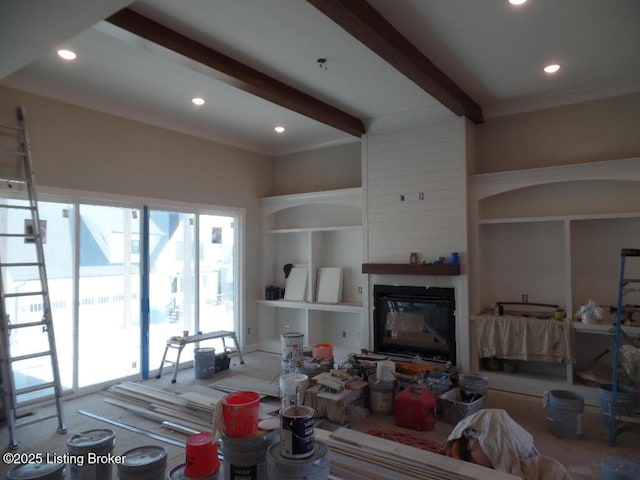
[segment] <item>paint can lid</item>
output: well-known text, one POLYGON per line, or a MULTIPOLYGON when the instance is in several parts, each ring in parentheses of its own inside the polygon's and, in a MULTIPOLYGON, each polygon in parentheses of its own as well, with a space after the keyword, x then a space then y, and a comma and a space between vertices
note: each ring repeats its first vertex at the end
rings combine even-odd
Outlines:
POLYGON ((28 463, 14 467, 6 475, 7 480, 51 480, 64 478, 65 463, 28 463))
POLYGON ((68 442, 68 446, 81 447, 89 447, 96 446, 111 442, 115 439, 115 434, 112 430, 106 429, 97 429, 83 432, 82 433, 73 435, 68 442))

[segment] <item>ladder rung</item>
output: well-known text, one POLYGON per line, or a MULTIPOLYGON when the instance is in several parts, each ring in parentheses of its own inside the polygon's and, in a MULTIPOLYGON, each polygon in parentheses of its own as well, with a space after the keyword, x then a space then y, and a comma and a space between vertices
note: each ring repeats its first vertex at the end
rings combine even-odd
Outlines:
POLYGON ((13 330, 15 329, 28 328, 36 326, 48 326, 49 324, 50 323, 44 320, 40 320, 42 321, 28 322, 23 323, 11 324, 7 325, 8 329, 13 330))
POLYGON ((29 354, 13 357, 9 358, 11 362, 17 362, 26 360, 36 358, 47 356, 51 356, 53 352, 49 351, 43 351, 45 352, 40 352, 29 354))
POLYGON ((27 184, 29 180, 24 177, 0 177, 0 182, 7 183, 27 184))
POLYGON ((35 296, 43 295, 46 293, 43 291, 32 291, 34 292, 29 292, 9 293, 5 294, 5 297, 8 298, 18 297, 35 296))
POLYGON ((37 236, 33 234, 15 233, 0 233, 0 237, 5 238, 20 238, 33 239, 37 238, 37 236))
POLYGON ((0 123, 0 127, 4 128, 11 129, 19 131, 23 131, 24 129, 23 127, 16 125, 7 124, 3 123, 0 123))
POLYGON ((55 382, 49 382, 45 383, 22 388, 20 389, 16 389, 16 393, 15 391, 16 396, 34 392, 43 390, 55 387, 55 382))
POLYGON ((42 262, 17 262, 15 263, 0 263, 0 267, 37 267, 42 266, 45 264, 42 262))
POLYGON ((31 206, 8 205, 5 204, 0 204, 0 208, 12 209, 25 210, 34 210, 35 208, 31 206))
POLYGON ((26 153, 21 151, 17 151, 0 149, 0 155, 8 156, 21 157, 26 157, 26 153))

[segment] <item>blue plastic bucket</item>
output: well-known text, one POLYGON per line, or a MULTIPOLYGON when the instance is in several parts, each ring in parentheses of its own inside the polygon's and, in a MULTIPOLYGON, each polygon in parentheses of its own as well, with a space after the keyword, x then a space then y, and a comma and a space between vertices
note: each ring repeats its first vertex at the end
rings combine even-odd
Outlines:
POLYGON ((612 389, 612 385, 600 385, 598 388, 598 395, 600 403, 600 409, 603 425, 608 426, 609 424, 611 414, 617 415, 632 416, 633 414, 635 402, 635 389, 629 386, 619 385, 616 397, 616 404, 615 411, 613 411, 612 398, 613 393, 612 389))
POLYGON ((548 412, 548 418, 552 434, 560 438, 575 439, 579 439, 583 433, 583 422, 584 398, 580 395, 571 391, 555 390, 545 392, 545 402, 548 412))
POLYGON ((640 478, 640 463, 635 462, 621 457, 606 457, 602 459, 601 466, 601 480, 636 480, 640 478))

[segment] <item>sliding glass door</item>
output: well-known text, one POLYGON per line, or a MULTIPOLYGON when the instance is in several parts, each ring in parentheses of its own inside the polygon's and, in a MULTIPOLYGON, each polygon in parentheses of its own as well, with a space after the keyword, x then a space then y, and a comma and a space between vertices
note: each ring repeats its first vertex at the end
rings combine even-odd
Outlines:
POLYGON ((140 323, 140 211, 135 209, 98 205, 81 204, 79 208, 80 233, 78 307, 78 384, 80 388, 118 379, 139 373, 141 356, 140 323))
MULTIPOLYGON (((241 218, 236 214, 218 214, 204 213, 195 208, 189 211, 174 211, 149 208, 148 240, 142 238, 142 206, 118 206, 61 200, 55 196, 39 201, 40 219, 46 222, 46 240, 44 248, 59 366, 63 389, 78 390, 146 373, 145 359, 151 371, 159 367, 167 339, 173 336, 220 330, 236 331, 237 313, 237 226, 241 218), (141 294, 149 291, 149 322, 144 321, 141 294), (142 262, 147 257, 149 266, 148 276, 143 275, 142 262), (141 330, 148 325, 148 332, 141 330)), ((42 302, 29 297, 16 296, 6 299, 8 322, 37 322, 42 316, 42 302)), ((39 359, 32 359, 20 366, 15 376, 18 388, 51 379, 51 365, 39 359)), ((38 281, 37 270, 26 268, 3 276, 4 291, 14 293, 33 290, 38 281)), ((10 343, 13 355, 24 353, 26 347, 46 350, 47 337, 43 332, 20 332, 12 332, 10 343)), ((24 261, 28 246, 22 238, 2 237, 0 245, 4 261, 24 261)), ((21 231, 26 223, 25 210, 1 209, 0 224, 8 230, 21 231)), ((193 344, 182 353, 181 362, 193 359, 193 344)), ((20 202, 13 199, 0 199, 5 204, 20 202)), ((205 346, 213 346, 221 351, 223 346, 208 342, 205 346)))
POLYGON ((217 215, 199 215, 199 276, 200 280, 199 291, 199 330, 206 332, 221 330, 235 331, 235 268, 235 238, 234 217, 217 215))
MULTIPOLYGON (((196 332, 196 284, 195 269, 196 235, 195 214, 167 211, 151 210, 149 216, 149 363, 151 369, 159 368, 166 341, 172 336, 179 336, 186 332, 192 334, 196 332)), ((188 347, 182 352, 181 361, 191 360, 193 356, 192 347, 188 347)))

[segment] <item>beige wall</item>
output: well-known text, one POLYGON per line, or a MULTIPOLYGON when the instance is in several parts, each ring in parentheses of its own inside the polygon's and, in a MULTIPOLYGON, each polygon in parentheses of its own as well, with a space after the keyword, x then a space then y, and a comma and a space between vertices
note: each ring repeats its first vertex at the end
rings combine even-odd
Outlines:
POLYGON ((281 195, 346 188, 360 187, 362 183, 361 156, 361 141, 354 141, 353 143, 281 156, 275 158, 273 176, 273 188, 272 195, 281 195))
MULTIPOLYGON (((271 190, 273 162, 269 157, 86 109, 55 101, 16 90, 0 87, 0 123, 16 124, 15 108, 21 104, 26 110, 32 156, 38 185, 44 186, 181 202, 188 202, 214 206, 226 206, 246 209, 246 226, 245 291, 246 295, 245 312, 249 326, 254 326, 256 315, 256 300, 261 290, 261 228, 260 197, 269 194, 271 190)), ((258 340, 253 335, 246 338, 249 344, 258 340)))
POLYGON ((640 156, 640 92, 622 96, 491 119, 477 126, 475 171, 469 172, 472 174, 609 160, 640 156))

